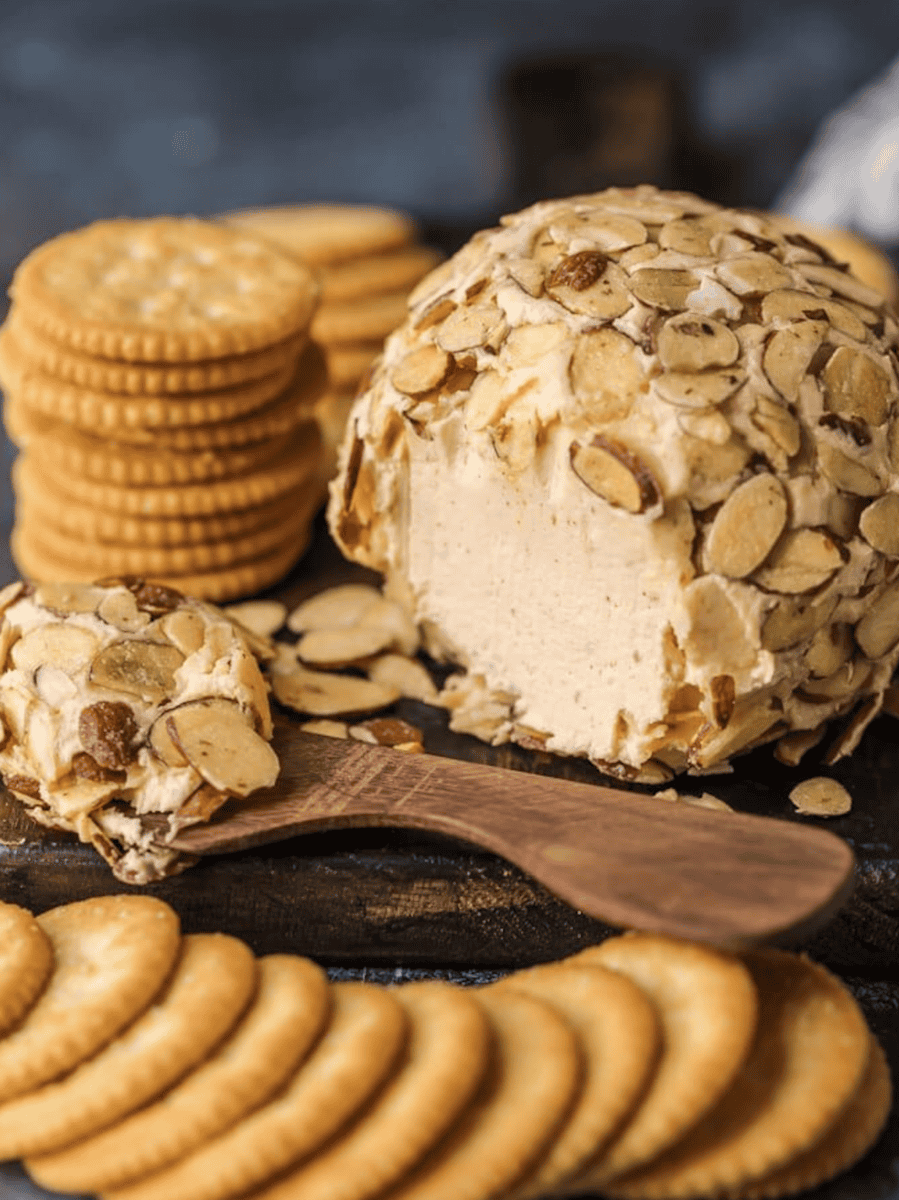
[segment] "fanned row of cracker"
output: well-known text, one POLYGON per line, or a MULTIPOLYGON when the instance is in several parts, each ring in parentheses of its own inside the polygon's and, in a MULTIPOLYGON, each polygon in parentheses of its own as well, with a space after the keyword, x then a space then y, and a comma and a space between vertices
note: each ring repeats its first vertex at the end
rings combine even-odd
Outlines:
POLYGON ((102 221, 51 240, 30 253, 13 276, 11 312, 0 333, 0 378, 6 398, 4 417, 8 432, 21 451, 13 469, 17 505, 12 547, 19 569, 32 580, 86 580, 129 572, 174 585, 204 599, 225 600, 260 589, 284 575, 308 543, 310 522, 323 496, 321 436, 313 413, 328 384, 324 357, 309 335, 319 291, 313 273, 271 243, 235 228, 190 218, 102 221))
POLYGON ((779 1197, 815 1186, 852 1165, 874 1145, 888 1117, 892 1087, 883 1054, 852 994, 837 978, 804 956, 762 948, 740 955, 648 934, 621 935, 563 961, 516 972, 488 986, 464 988, 433 979, 386 987, 359 981, 330 982, 319 966, 296 954, 254 955, 240 939, 220 934, 182 935, 176 914, 159 899, 128 894, 75 902, 35 917, 17 906, 0 903, 0 1159, 22 1158, 35 1181, 58 1192, 97 1192, 107 1200, 492 1200, 595 1192, 619 1200, 779 1197))
POLYGON ((246 210, 223 215, 223 222, 265 237, 309 266, 317 275, 321 289, 320 302, 311 324, 312 337, 325 351, 330 385, 316 410, 330 456, 335 454, 355 392, 381 349, 384 340, 405 318, 408 293, 443 257, 434 249, 421 244, 418 224, 407 214, 383 207, 342 204, 302 204, 246 210))

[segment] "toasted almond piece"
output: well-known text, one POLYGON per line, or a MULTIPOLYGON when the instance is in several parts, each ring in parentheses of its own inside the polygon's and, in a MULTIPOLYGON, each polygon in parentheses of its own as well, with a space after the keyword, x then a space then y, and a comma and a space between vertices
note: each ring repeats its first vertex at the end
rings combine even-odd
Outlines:
POLYGON ((825 285, 835 293, 859 304, 878 309, 882 306, 884 298, 882 294, 859 279, 847 269, 820 263, 803 263, 800 269, 803 275, 811 282, 825 285))
POLYGON ((447 351, 434 344, 428 344, 408 354, 391 370, 390 379, 394 387, 401 393, 411 396, 422 395, 440 386, 446 379, 453 365, 453 358, 447 351))
POLYGON ((669 249, 699 257, 706 257, 712 255, 710 239, 716 231, 715 226, 702 218, 688 217, 678 217, 664 224, 659 232, 659 245, 664 249, 669 249))
POLYGON ((0 588, 0 614, 5 613, 5 611, 21 597, 25 590, 26 586, 23 580, 17 580, 0 588))
POLYGON ((626 336, 611 328, 605 327, 586 332, 576 339, 569 366, 569 379, 572 390, 584 407, 587 417, 599 423, 625 418, 645 384, 646 375, 635 354, 634 343, 626 336))
POLYGON ((149 624, 151 617, 149 613, 138 608, 137 600, 133 593, 127 590, 118 589, 105 592, 96 609, 98 617, 122 632, 131 633, 140 631, 149 624))
POLYGON ((788 459, 798 453, 802 443, 801 429, 798 421, 782 401, 760 394, 755 396, 753 409, 750 414, 750 422, 758 431, 771 441, 782 454, 778 455, 771 447, 766 447, 765 451, 781 469, 786 469, 788 459))
POLYGON ((10 662, 13 668, 27 672, 33 672, 46 665, 56 666, 74 675, 89 662, 99 643, 96 635, 88 630, 61 622, 36 627, 28 631, 12 644, 9 653, 10 662))
POLYGON ((372 744, 395 747, 412 743, 422 744, 423 736, 421 730, 404 720, 394 717, 375 717, 350 726, 348 732, 350 738, 372 744))
POLYGON ((403 607, 387 597, 381 597, 378 602, 367 608, 360 618, 359 628, 372 628, 389 635, 390 641, 381 649, 392 649, 409 656, 413 655, 419 650, 420 642, 418 630, 413 620, 403 607))
POLYGON ((127 639, 108 645, 95 656, 89 673, 92 684, 115 691, 137 696, 149 703, 159 703, 176 690, 175 673, 184 661, 184 656, 173 644, 127 639))
POLYGON ((813 702, 839 701, 859 693, 870 677, 871 669, 869 665, 859 661, 846 661, 830 675, 820 678, 810 676, 802 686, 803 697, 813 702))
POLYGON ((764 473, 752 477, 733 491, 719 510, 708 532, 704 554, 708 570, 733 578, 744 578, 757 568, 769 554, 783 531, 788 515, 787 499, 782 485, 774 475, 764 473))
POLYGON ((153 722, 150 727, 147 740, 151 751, 157 758, 167 766, 174 769, 181 769, 190 765, 178 746, 173 742, 166 723, 169 713, 164 710, 153 722))
POLYGON ((664 310, 679 311, 686 307, 688 297, 699 284, 698 278, 689 270, 646 267, 634 271, 630 278, 630 287, 635 297, 647 305, 664 310))
POLYGON ((884 490, 883 484, 873 470, 855 458, 851 457, 829 441, 822 438, 818 442, 817 448, 820 467, 822 472, 835 486, 852 495, 867 497, 879 496, 884 490))
POLYGON ((256 733, 236 704, 211 698, 183 704, 167 714, 165 724, 172 741, 201 776, 217 790, 244 797, 257 789, 272 786, 276 780, 280 769, 279 758, 269 743, 256 733))
POLYGON ((851 627, 842 621, 817 630, 805 654, 805 662, 812 675, 817 678, 824 678, 832 675, 842 667, 851 657, 854 647, 851 627))
POLYGON ((489 369, 477 375, 465 403, 464 416, 466 426, 473 431, 483 430, 495 424, 520 392, 512 390, 509 385, 508 377, 495 370, 489 369))
POLYGON ((658 334, 657 348, 661 363, 668 371, 699 371, 712 367, 727 367, 735 363, 740 354, 740 344, 734 333, 724 324, 710 317, 688 312, 684 312, 670 318, 664 323, 658 334))
POLYGON ((632 217, 616 214, 585 213, 573 211, 554 219, 548 227, 551 236, 556 242, 568 244, 584 241, 604 252, 618 251, 644 243, 647 238, 647 230, 641 222, 632 217))
POLYGON ((336 669, 363 664, 374 656, 389 648, 392 643, 391 632, 381 627, 359 625, 338 629, 313 629, 303 635, 297 645, 296 652, 299 659, 308 665, 336 669))
POLYGON ((816 746, 822 741, 826 731, 826 725, 823 724, 815 728, 807 730, 799 730, 788 733, 779 738, 774 750, 774 754, 777 760, 789 766, 797 766, 808 751, 816 746))
POLYGON ((366 584, 343 584, 318 593, 299 605, 288 615, 286 623, 288 630, 299 634, 314 629, 329 629, 344 628, 355 624, 367 608, 381 600, 381 593, 376 587, 366 584))
POLYGON ((793 289, 780 289, 769 292, 762 300, 761 313, 763 324, 774 325, 781 323, 807 320, 827 322, 840 332, 857 341, 864 341, 868 336, 863 322, 844 304, 832 299, 793 289))
POLYGON ((828 580, 843 563, 843 558, 835 541, 826 533, 816 529, 801 528, 786 532, 772 551, 764 565, 755 572, 754 579, 767 589, 790 594, 796 594, 812 590, 828 580))
POLYGON ((776 289, 791 287, 793 276, 789 269, 780 264, 776 259, 765 253, 751 253, 738 257, 727 259, 716 267, 716 275, 730 290, 738 295, 764 294, 776 289))
POLYGON ((893 648, 899 638, 899 582, 894 582, 884 589, 873 602, 855 628, 855 639, 863 653, 870 659, 877 659, 893 648))
POLYGON ((694 660, 703 662, 716 661, 730 673, 751 665, 755 660, 755 649, 749 641, 743 619, 717 577, 710 575, 703 575, 692 581, 684 591, 685 608, 690 620, 690 627, 683 644, 687 652, 694 660))
POLYGON ((544 273, 542 265, 538 262, 527 259, 517 259, 510 262, 508 268, 510 277, 529 295, 536 298, 544 291, 544 273))
POLYGON ((349 716, 373 713, 390 705, 400 697, 399 689, 366 679, 311 670, 297 665, 292 670, 274 669, 271 676, 272 692, 279 702, 300 712, 313 716, 349 716))
POLYGON ((194 610, 185 608, 166 615, 159 620, 159 629, 178 649, 186 658, 201 649, 205 641, 207 625, 200 613, 194 610))
POLYGON ((98 603, 106 594, 106 589, 85 583, 63 583, 47 582, 38 585, 33 596, 36 603, 61 615, 72 613, 88 613, 96 611, 98 603))
POLYGON ((866 541, 879 552, 890 557, 899 557, 899 494, 891 492, 868 504, 859 516, 859 529, 866 541))
POLYGON ((461 306, 443 321, 435 335, 438 345, 445 351, 452 353, 484 347, 496 350, 502 342, 508 328, 504 312, 494 303, 483 303, 471 307, 461 306))
POLYGON ((393 653, 379 655, 367 668, 368 677, 376 683, 397 689, 403 697, 437 705, 438 690, 426 668, 417 660, 405 655, 393 653))
POLYGON ((830 620, 837 602, 834 597, 818 603, 802 598, 783 599, 771 609, 763 620, 761 631, 761 642, 763 648, 772 652, 778 652, 799 644, 809 638, 830 620))
POLYGON ((789 325, 775 331, 768 340, 763 355, 763 368, 772 385, 790 402, 796 399, 800 383, 805 376, 814 355, 821 343, 827 328, 825 322, 805 320, 789 325))
POLYGON ((346 722, 339 721, 326 718, 320 718, 301 723, 299 727, 302 732, 341 739, 349 738, 349 728, 346 722))
POLYGON ((565 322, 557 321, 540 324, 523 324, 512 329, 506 339, 503 348, 503 354, 507 361, 514 361, 517 366, 538 361, 551 351, 562 345, 571 336, 565 322))
POLYGON ((589 443, 571 442, 570 460, 573 471, 589 490, 612 505, 634 514, 646 512, 660 504, 661 490, 651 472, 634 452, 617 440, 596 434, 589 443))
POLYGON ((890 377, 881 365, 865 352, 840 345, 833 352, 821 373, 825 407, 831 412, 858 418, 874 426, 882 424, 887 418, 892 387, 890 377))
POLYGON ((546 278, 546 292, 563 307, 574 313, 599 319, 610 320, 627 312, 632 303, 625 276, 601 250, 584 250, 564 258, 546 278))
POLYGON ((697 735, 689 749, 689 760, 692 767, 707 768, 727 761, 730 757, 747 749, 752 745, 764 739, 771 729, 777 725, 781 715, 780 711, 773 708, 763 699, 748 696, 736 704, 732 718, 724 729, 720 729, 711 723, 697 735))
POLYGON ((819 776, 802 781, 790 791, 789 798, 798 812, 804 815, 825 817, 842 815, 850 811, 852 806, 852 799, 845 787, 832 778, 819 776))
POLYGON ((668 371, 654 378, 651 385, 653 393, 661 399, 677 407, 686 409, 707 410, 723 403, 745 382, 745 371, 733 368, 724 370, 699 373, 674 371, 668 371))
POLYGON ((687 410, 677 413, 678 424, 683 431, 690 436, 717 446, 725 445, 730 439, 732 434, 731 426, 722 414, 714 410, 687 410))
POLYGON ((237 620, 239 624, 261 639, 273 636, 284 624, 287 616, 287 607, 281 601, 269 599, 267 600, 252 600, 226 606, 223 611, 231 618, 237 620))
POLYGON ((79 692, 79 686, 66 671, 59 667, 47 664, 38 668, 34 677, 35 689, 39 697, 53 709, 60 709, 63 704, 76 698, 79 692))

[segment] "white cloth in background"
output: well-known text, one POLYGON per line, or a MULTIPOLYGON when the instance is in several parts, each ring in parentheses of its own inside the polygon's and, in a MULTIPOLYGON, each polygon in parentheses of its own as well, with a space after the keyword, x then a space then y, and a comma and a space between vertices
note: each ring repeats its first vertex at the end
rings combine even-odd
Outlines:
POLYGON ((775 202, 775 209, 821 226, 843 226, 889 248, 899 246, 899 59, 880 77, 863 89, 823 124, 794 177, 775 202))

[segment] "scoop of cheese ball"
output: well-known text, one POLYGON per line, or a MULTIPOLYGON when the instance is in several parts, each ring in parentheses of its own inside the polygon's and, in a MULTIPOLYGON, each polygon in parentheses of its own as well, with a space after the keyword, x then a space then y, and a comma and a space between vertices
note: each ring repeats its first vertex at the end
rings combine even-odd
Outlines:
POLYGON ((722 208, 694 196, 643 187, 538 203, 477 236, 417 286, 404 325, 389 339, 367 389, 355 403, 329 505, 330 527, 346 555, 385 574, 388 593, 409 607, 433 656, 461 667, 444 692, 454 728, 587 759, 616 776, 656 783, 679 771, 722 767, 736 753, 779 738, 787 755, 815 742, 830 719, 852 713, 830 751, 831 761, 852 749, 876 711, 899 654, 899 392, 896 318, 880 294, 854 277, 817 243, 758 214, 722 208))

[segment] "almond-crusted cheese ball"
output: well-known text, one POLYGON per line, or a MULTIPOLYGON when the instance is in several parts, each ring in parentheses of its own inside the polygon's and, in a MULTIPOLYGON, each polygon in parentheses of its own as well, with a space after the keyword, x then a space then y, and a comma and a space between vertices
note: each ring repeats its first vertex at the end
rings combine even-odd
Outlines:
POLYGON ((7 788, 25 805, 30 816, 44 825, 73 831, 98 850, 123 882, 142 884, 178 871, 191 862, 165 844, 182 827, 207 819, 226 800, 275 783, 280 764, 269 743, 272 727, 267 688, 257 662, 235 625, 220 611, 162 585, 126 578, 94 584, 11 584, 0 593, 0 772, 7 788))
POLYGON ((415 289, 407 321, 389 340, 368 389, 355 404, 329 506, 330 526, 344 554, 385 574, 388 592, 409 607, 434 655, 463 667, 444 692, 454 725, 497 743, 508 740, 591 759, 602 771, 650 783, 680 771, 722 767, 735 753, 778 738, 792 762, 835 716, 856 712, 830 753, 833 759, 851 749, 876 711, 899 654, 899 396, 896 316, 882 298, 812 241, 760 215, 725 209, 694 196, 643 187, 538 203, 477 236, 415 289))

